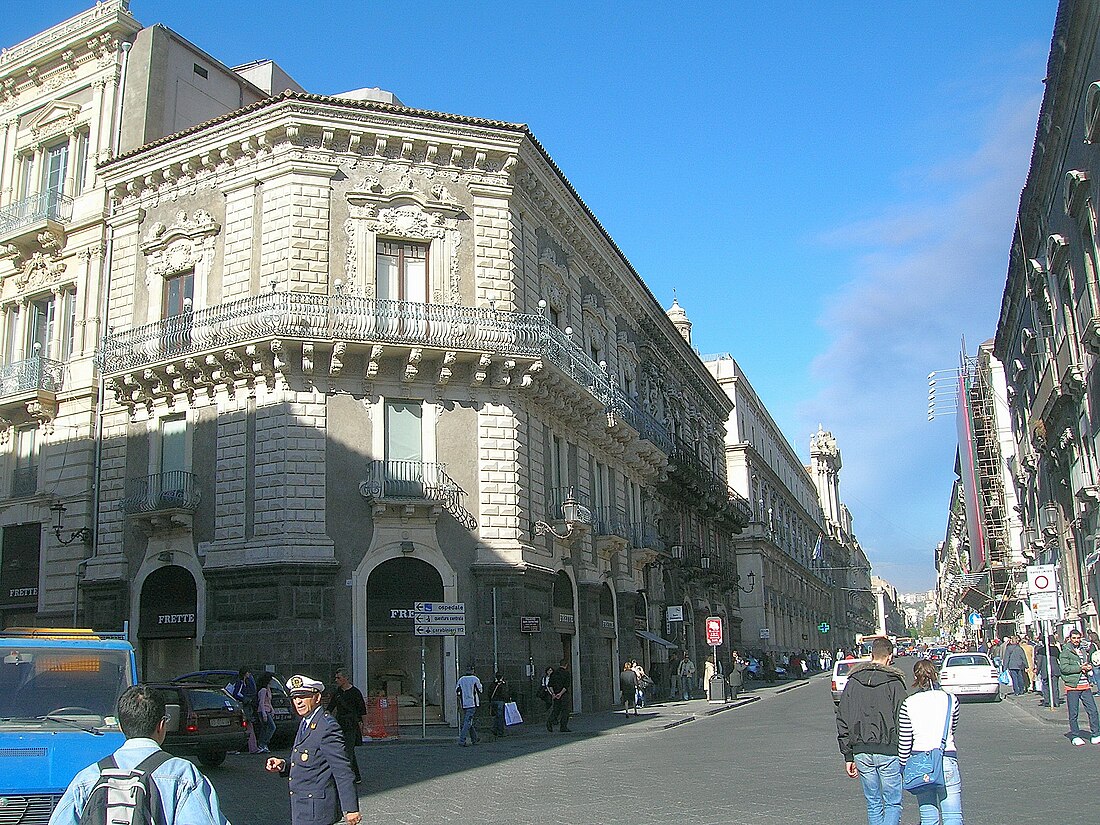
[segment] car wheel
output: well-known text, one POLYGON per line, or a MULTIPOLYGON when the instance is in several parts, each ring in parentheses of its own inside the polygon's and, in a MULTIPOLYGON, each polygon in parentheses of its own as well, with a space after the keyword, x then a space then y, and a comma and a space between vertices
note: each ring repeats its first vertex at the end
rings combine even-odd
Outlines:
POLYGON ((204 752, 199 754, 199 761, 205 766, 211 768, 217 767, 223 764, 226 759, 226 752, 223 751, 219 752, 204 752))

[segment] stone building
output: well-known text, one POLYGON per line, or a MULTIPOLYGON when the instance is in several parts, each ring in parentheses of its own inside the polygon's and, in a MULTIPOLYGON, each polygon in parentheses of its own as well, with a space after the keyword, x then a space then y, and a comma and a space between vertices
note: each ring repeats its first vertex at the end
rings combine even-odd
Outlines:
POLYGON ((344 662, 360 685, 449 720, 458 663, 501 670, 525 694, 546 665, 571 662, 577 708, 610 707, 622 660, 641 657, 660 678, 672 647, 702 658, 705 616, 723 616, 734 644, 739 623, 732 539, 749 521, 749 504, 726 484, 722 429, 731 404, 690 346, 690 331, 664 311, 534 136, 524 126, 407 108, 386 92, 364 90, 330 98, 288 90, 138 148, 100 166, 110 197, 109 331, 98 350, 105 395, 97 543, 82 583, 83 613, 98 627, 129 620, 139 640, 145 674, 245 662, 324 674, 344 662), (411 611, 422 600, 465 604, 465 636, 415 636, 411 611))
POLYGON ((726 427, 726 461, 729 483, 752 503, 753 517, 748 527, 734 541, 739 576, 743 644, 752 649, 778 652, 851 646, 856 632, 867 632, 866 622, 859 621, 861 606, 869 601, 869 588, 850 583, 868 576, 870 568, 851 531, 851 515, 840 501, 839 482, 840 457, 831 434, 820 432, 811 440, 812 466, 808 469, 785 438, 736 361, 728 354, 705 357, 705 363, 734 405, 726 427))
POLYGON ((1007 400, 1015 451, 1010 480, 1023 522, 1022 561, 1058 565, 1063 619, 1100 631, 1097 616, 1097 533, 1100 516, 1100 483, 1098 479, 1100 375, 1100 284, 1097 265, 1097 197, 1092 179, 1096 173, 1100 138, 1100 53, 1097 36, 1100 12, 1095 3, 1064 0, 1059 4, 1035 143, 1010 249, 1007 277, 992 353, 1007 372, 1007 400))
POLYGON ((0 53, 0 455, 0 622, 3 626, 76 620, 75 588, 98 537, 95 506, 100 390, 93 363, 95 348, 106 330, 107 296, 102 286, 113 240, 103 219, 109 203, 97 166, 123 151, 269 95, 273 89, 258 87, 163 27, 143 28, 129 13, 127 0, 103 0, 90 9, 0 53))

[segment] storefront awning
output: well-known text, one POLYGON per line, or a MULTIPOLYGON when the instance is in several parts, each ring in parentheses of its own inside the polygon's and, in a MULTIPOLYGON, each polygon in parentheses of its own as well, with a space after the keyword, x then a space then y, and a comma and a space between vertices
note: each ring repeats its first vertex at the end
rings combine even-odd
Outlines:
POLYGON ((656 634, 650 631, 644 630, 636 630, 636 635, 641 638, 673 650, 679 646, 660 637, 656 634))

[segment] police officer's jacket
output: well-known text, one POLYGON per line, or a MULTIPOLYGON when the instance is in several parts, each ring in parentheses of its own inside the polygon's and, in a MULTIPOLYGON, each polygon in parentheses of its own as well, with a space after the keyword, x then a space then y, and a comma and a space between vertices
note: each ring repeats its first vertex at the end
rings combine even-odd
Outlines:
POLYGON ((345 751, 341 729, 336 720, 319 707, 305 719, 305 726, 300 726, 284 775, 289 774, 292 825, 329 825, 341 819, 344 812, 358 812, 359 808, 353 773, 345 751))

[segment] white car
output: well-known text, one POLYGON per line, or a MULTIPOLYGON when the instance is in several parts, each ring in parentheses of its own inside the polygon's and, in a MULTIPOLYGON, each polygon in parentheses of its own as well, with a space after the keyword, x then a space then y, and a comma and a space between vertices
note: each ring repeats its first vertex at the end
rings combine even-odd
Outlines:
POLYGON ((834 703, 839 703, 840 698, 848 679, 849 674, 852 668, 858 665, 862 665, 870 662, 870 658, 862 658, 858 659, 848 659, 837 661, 833 666, 831 682, 831 690, 834 703))
POLYGON ((940 670, 939 678, 941 687, 945 692, 958 696, 982 696, 991 701, 1000 701, 1002 697, 998 677, 1000 673, 986 654, 974 652, 966 653, 951 653, 946 656, 940 670))

